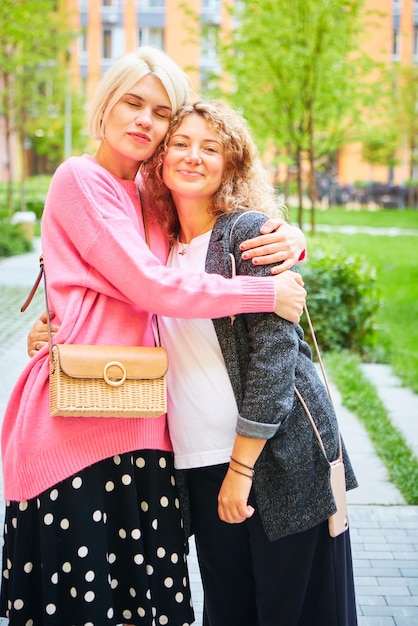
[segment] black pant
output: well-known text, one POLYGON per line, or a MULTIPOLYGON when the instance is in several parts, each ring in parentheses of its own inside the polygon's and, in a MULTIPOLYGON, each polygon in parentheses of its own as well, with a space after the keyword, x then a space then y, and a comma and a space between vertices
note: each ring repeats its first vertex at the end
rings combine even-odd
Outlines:
MULTIPOLYGON (((248 520, 240 524, 230 524, 220 521, 217 512, 217 496, 227 469, 227 464, 186 471, 191 500, 192 522, 204 593, 204 615, 203 626, 355 626, 357 623, 349 531, 332 540, 329 535, 326 521, 307 531, 272 542, 268 540, 257 512, 248 520)), ((254 497, 251 492, 250 503, 256 508, 254 497)))

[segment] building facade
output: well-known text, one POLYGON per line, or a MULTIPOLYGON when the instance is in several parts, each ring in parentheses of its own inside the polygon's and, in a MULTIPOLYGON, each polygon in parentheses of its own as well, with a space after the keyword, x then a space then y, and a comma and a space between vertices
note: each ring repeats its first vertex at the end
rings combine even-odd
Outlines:
MULTIPOLYGON (((395 64, 406 66, 416 66, 418 62, 418 0, 365 0, 365 12, 373 14, 367 19, 370 23, 364 45, 365 51, 370 57, 382 63, 389 68, 395 64)), ((402 184, 411 177, 410 164, 410 156, 405 145, 398 149, 397 160, 398 164, 391 168, 380 166, 372 166, 363 160, 361 144, 351 144, 340 150, 338 158, 338 180, 341 185, 349 185, 361 181, 388 182, 398 185, 402 184)), ((418 179, 418 170, 412 178, 418 179)), ((373 120, 369 121, 373 126, 373 120)))
MULTIPOLYGON (((102 75, 121 55, 134 50, 140 45, 155 45, 165 50, 190 76, 193 89, 199 92, 207 85, 211 71, 219 69, 214 40, 219 30, 230 30, 232 26, 227 8, 235 0, 58 0, 58 8, 68 15, 68 26, 79 34, 70 47, 68 58, 68 70, 72 85, 88 104, 102 75), (187 11, 183 8, 186 3, 187 11)), ((365 51, 374 58, 388 65, 399 62, 405 65, 415 65, 418 61, 418 0, 365 0, 365 10, 376 12, 366 38, 365 51)), ((362 159, 362 145, 352 144, 340 149, 337 160, 337 181, 343 185, 373 179, 377 181, 388 182, 388 167, 371 167, 362 159)), ((399 154, 399 164, 391 169, 390 176, 394 183, 402 183, 410 177, 408 166, 410 160, 406 152, 399 154)), ((63 158, 71 154, 71 110, 67 110, 66 127, 66 145, 63 151, 63 158)), ((0 178, 3 178, 0 163, 0 178)))
POLYGON ((184 3, 180 0, 61 0, 62 9, 69 12, 73 26, 82 33, 72 46, 71 55, 72 70, 77 73, 88 101, 93 93, 102 74, 121 56, 136 49, 140 45, 153 45, 162 49, 178 63, 190 76, 193 88, 198 91, 206 79, 207 73, 217 68, 217 61, 214 46, 210 45, 210 34, 215 29, 219 29, 227 18, 225 9, 228 2, 221 0, 187 0, 187 13, 183 7, 184 3), (196 33, 203 24, 208 35, 203 38, 196 33))

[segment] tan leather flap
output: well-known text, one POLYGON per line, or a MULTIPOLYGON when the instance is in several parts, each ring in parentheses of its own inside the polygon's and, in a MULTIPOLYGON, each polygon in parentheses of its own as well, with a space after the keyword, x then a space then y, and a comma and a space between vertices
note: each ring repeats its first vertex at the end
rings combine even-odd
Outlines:
POLYGON ((103 378, 105 370, 108 378, 120 379, 125 369, 127 379, 156 379, 164 376, 168 368, 168 360, 165 348, 157 347, 110 346, 58 344, 52 346, 54 361, 58 357, 61 368, 66 375, 75 378, 103 378))

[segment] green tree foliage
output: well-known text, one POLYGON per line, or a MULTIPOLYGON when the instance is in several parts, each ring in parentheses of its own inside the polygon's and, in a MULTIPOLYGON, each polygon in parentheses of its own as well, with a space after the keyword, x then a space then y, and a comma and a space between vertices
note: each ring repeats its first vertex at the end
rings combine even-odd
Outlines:
POLYGON ((394 63, 389 67, 379 67, 378 77, 375 83, 378 89, 368 103, 368 112, 365 118, 370 123, 365 123, 359 135, 363 148, 362 153, 363 159, 372 166, 377 165, 391 168, 405 158, 405 151, 409 159, 409 177, 413 180, 418 162, 418 68, 414 66, 403 66, 398 63, 394 63))
POLYGON ((402 67, 398 65, 396 75, 397 88, 393 92, 395 95, 395 101, 396 125, 400 132, 400 136, 405 142, 408 148, 409 160, 409 167, 410 179, 416 178, 416 168, 418 164, 418 67, 414 66, 402 67))
MULTIPOLYGON (((399 144, 399 135, 396 129, 393 125, 387 125, 374 128, 367 128, 362 136, 362 155, 365 162, 372 165, 391 166, 396 165, 399 161, 396 155, 397 148, 399 144)), ((373 180, 373 175, 370 179, 373 180)))
MULTIPOLYGON (((230 98, 233 104, 242 110, 255 132, 265 145, 272 145, 295 164, 297 172, 299 204, 299 224, 302 225, 302 166, 307 157, 310 167, 310 195, 313 205, 316 198, 314 179, 315 167, 324 156, 332 153, 352 136, 361 106, 365 81, 361 81, 369 69, 367 61, 360 53, 361 18, 362 0, 242 0, 233 7, 235 25, 231 38, 222 45, 222 66, 230 81, 230 98)), ((313 230, 315 223, 313 210, 311 216, 313 230)))
MULTIPOLYGON (((39 127, 39 120, 54 120, 59 116, 63 106, 65 87, 65 74, 63 70, 67 48, 74 37, 74 33, 69 33, 64 16, 58 15, 55 0, 1 0, 0 8, 0 112, 4 120, 7 148, 7 160, 9 167, 9 182, 7 204, 11 213, 13 205, 13 194, 11 162, 11 139, 17 138, 21 153, 21 161, 23 165, 21 190, 24 190, 25 170, 25 146, 33 139, 35 127, 39 127)), ((25 201, 22 196, 22 209, 25 201)))

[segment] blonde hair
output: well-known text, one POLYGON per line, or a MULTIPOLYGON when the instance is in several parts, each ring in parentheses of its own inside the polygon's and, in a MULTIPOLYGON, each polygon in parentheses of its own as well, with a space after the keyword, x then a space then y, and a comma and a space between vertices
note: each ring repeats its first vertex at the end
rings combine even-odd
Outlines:
POLYGON ((164 184, 162 177, 163 162, 168 143, 185 118, 191 115, 197 115, 203 118, 217 134, 222 144, 225 166, 221 184, 212 199, 212 215, 219 215, 226 212, 235 212, 249 210, 258 210, 272 217, 282 217, 286 210, 278 198, 267 171, 262 164, 259 153, 245 120, 229 106, 220 101, 199 101, 183 105, 172 118, 165 140, 152 158, 141 164, 140 171, 143 183, 142 187, 147 205, 156 215, 158 220, 170 238, 177 237, 179 226, 177 214, 170 192, 164 184))
POLYGON ((159 80, 165 89, 171 104, 173 113, 180 107, 187 102, 190 91, 190 83, 186 75, 173 60, 160 50, 151 46, 141 46, 136 52, 127 54, 120 58, 104 75, 96 91, 90 107, 88 128, 92 137, 100 140, 104 138, 104 131, 108 115, 111 110, 124 94, 130 91, 133 85, 146 75, 151 74, 159 80))

